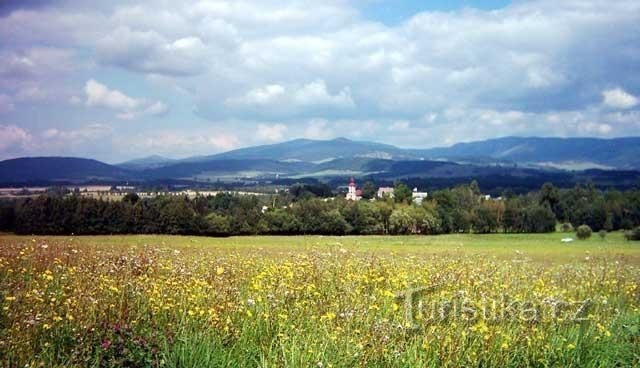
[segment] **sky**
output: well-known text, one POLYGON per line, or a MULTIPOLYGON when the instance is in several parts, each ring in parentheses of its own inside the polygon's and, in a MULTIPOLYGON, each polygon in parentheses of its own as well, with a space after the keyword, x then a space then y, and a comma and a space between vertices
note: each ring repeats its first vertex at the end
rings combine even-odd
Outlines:
POLYGON ((382 142, 404 147, 424 148, 505 136, 615 137, 640 135, 640 2, 636 0, 446 1, 355 0, 291 1, 265 0, 148 1, 4 0, 0 2, 0 159, 28 156, 66 156, 89 157, 112 163, 155 154, 175 158, 210 154, 253 145, 275 143, 297 138, 328 139, 337 137, 382 142))

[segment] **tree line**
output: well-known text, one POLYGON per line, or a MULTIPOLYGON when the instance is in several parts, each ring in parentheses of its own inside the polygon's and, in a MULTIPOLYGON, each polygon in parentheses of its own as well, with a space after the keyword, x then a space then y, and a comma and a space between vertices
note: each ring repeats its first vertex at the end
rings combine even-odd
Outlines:
POLYGON ((33 198, 0 204, 0 230, 28 234, 182 234, 218 236, 260 234, 288 235, 305 234, 343 235, 350 234, 434 234, 471 232, 478 233, 535 233, 554 232, 559 222, 566 231, 587 224, 594 232, 633 228, 640 226, 640 190, 601 191, 590 185, 578 185, 570 189, 559 189, 547 182, 539 190, 520 195, 505 191, 499 199, 487 199, 481 192, 476 182, 436 191, 420 204, 413 203, 410 189, 403 183, 396 183, 393 197, 374 199, 376 189, 373 183, 363 185, 363 200, 356 202, 346 200, 323 185, 295 184, 285 193, 261 196, 221 193, 214 196, 198 196, 191 199, 185 196, 160 196, 152 198, 140 198, 134 193, 127 194, 121 201, 109 201, 85 197, 78 194, 53 192, 33 198))

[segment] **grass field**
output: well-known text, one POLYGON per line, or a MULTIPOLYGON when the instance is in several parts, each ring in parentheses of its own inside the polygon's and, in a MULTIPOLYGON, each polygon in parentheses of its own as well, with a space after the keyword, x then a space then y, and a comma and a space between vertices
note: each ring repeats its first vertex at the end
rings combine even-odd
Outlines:
POLYGON ((464 366, 615 367, 640 366, 640 244, 625 241, 619 233, 566 244, 559 241, 568 234, 559 233, 539 235, 459 235, 396 237, 243 237, 221 238, 153 236, 41 237, 0 235, 0 366, 147 366, 192 367, 214 366, 311 367, 395 366, 416 367, 464 366))

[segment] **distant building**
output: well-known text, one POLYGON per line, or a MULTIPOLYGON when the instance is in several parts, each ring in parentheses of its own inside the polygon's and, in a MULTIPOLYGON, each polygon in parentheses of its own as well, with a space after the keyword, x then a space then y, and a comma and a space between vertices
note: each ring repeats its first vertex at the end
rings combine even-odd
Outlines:
POLYGON ((348 200, 358 201, 362 198, 362 194, 361 190, 357 189, 357 187, 354 178, 351 178, 351 179, 348 185, 348 191, 345 198, 348 200))
POLYGON ((379 189, 378 187, 377 196, 378 198, 382 198, 386 196, 393 198, 394 194, 394 188, 392 187, 380 187, 379 189))
POLYGON ((427 198, 428 194, 427 192, 419 192, 417 188, 414 188, 412 192, 412 198, 415 204, 422 204, 423 200, 427 198))

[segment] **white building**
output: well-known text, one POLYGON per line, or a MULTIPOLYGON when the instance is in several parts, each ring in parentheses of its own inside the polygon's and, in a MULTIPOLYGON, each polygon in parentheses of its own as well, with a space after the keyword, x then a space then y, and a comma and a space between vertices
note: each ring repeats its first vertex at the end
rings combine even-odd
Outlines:
POLYGON ((419 192, 417 188, 414 188, 412 192, 412 198, 415 204, 422 204, 423 201, 427 198, 428 194, 427 192, 419 192))
POLYGON ((362 198, 361 195, 362 195, 361 190, 357 190, 356 184, 354 178, 351 178, 351 179, 348 185, 348 191, 345 198, 348 200, 358 201, 362 198))
POLYGON ((377 197, 379 198, 383 198, 386 196, 390 198, 393 198, 394 194, 394 188, 392 187, 379 187, 377 193, 377 197))

